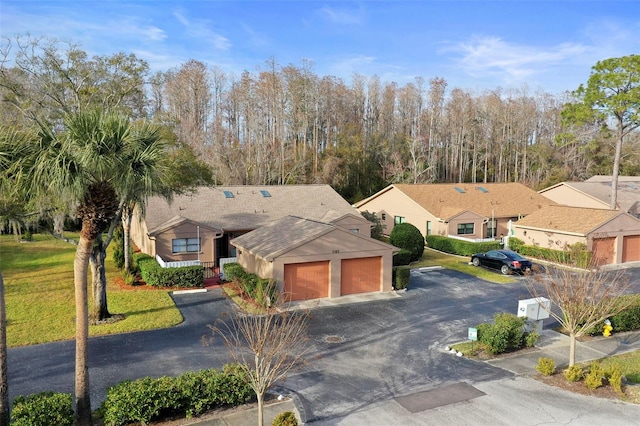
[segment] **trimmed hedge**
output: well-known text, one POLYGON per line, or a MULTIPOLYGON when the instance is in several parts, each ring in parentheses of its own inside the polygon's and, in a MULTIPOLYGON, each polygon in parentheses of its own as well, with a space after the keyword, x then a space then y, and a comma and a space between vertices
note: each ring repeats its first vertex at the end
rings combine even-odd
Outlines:
POLYGON ((406 266, 400 266, 394 268, 394 280, 393 284, 395 289, 398 290, 407 288, 410 280, 410 274, 411 268, 406 266))
POLYGON ((569 246, 564 250, 558 250, 537 246, 525 245, 523 241, 512 236, 509 240, 509 245, 510 249, 519 253, 524 256, 528 256, 557 263, 561 263, 569 265, 585 266, 590 264, 591 258, 591 253, 587 250, 587 246, 581 243, 577 243, 569 246))
POLYGON ((430 248, 447 253, 463 256, 471 256, 476 253, 488 252, 487 251, 501 248, 500 242, 498 241, 476 243, 442 236, 432 235, 426 237, 427 244, 430 248))
POLYGON ((420 259, 424 251, 425 241, 420 231, 412 224, 407 222, 395 225, 390 234, 389 241, 390 239, 390 244, 402 249, 408 250, 411 254, 411 260, 416 261, 420 259))
POLYGON ((142 278, 146 284, 156 287, 202 287, 204 279, 204 267, 199 265, 174 268, 162 268, 154 258, 148 255, 138 253, 134 258, 142 278))
POLYGON ((172 415, 184 415, 188 417, 201 414, 208 410, 229 405, 235 406, 248 402, 254 394, 245 375, 237 365, 230 364, 224 367, 222 371, 210 369, 186 373, 178 377, 145 378, 134 381, 124 381, 108 389, 106 398, 101 409, 104 415, 104 421, 106 426, 118 426, 133 423, 139 423, 143 424, 172 415))
POLYGON ((11 424, 18 426, 35 426, 44 425, 71 426, 75 423, 72 395, 65 393, 44 392, 25 396, 19 396, 14 399, 11 412, 11 424))
POLYGON ((393 255, 393 266, 398 266, 407 265, 411 263, 412 254, 411 251, 405 249, 401 249, 401 250, 393 255))
POLYGON ((270 279, 262 278, 252 273, 247 273, 243 267, 239 264, 235 263, 226 263, 223 267, 223 272, 226 279, 232 281, 238 282, 245 293, 257 303, 261 306, 268 307, 271 302, 277 300, 278 295, 278 291, 274 281, 270 279))

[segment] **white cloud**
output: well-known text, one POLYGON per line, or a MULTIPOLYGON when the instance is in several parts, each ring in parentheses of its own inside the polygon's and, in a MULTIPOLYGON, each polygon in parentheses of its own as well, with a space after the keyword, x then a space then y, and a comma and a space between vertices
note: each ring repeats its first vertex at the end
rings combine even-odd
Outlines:
POLYGON ((355 55, 344 58, 330 66, 330 74, 348 80, 356 73, 365 75, 369 74, 368 70, 372 68, 372 66, 375 62, 376 58, 372 56, 361 55, 355 55))
POLYGON ((513 82, 522 81, 547 71, 551 68, 557 67, 573 61, 590 52, 590 48, 582 44, 572 43, 563 43, 548 47, 510 43, 498 37, 482 36, 484 37, 474 36, 469 40, 446 47, 442 52, 452 52, 458 55, 456 66, 461 68, 469 75, 475 78, 480 78, 488 76, 500 77, 507 82, 513 82))
POLYGON ((338 9, 325 6, 317 10, 317 11, 321 16, 330 22, 335 24, 344 25, 361 25, 364 21, 364 17, 361 10, 354 10, 338 9))
POLYGON ((214 49, 226 51, 231 47, 231 43, 229 39, 211 29, 213 25, 211 21, 202 19, 190 19, 181 12, 179 11, 174 11, 173 15, 179 23, 183 25, 187 36, 197 40, 197 44, 204 43, 208 43, 212 45, 214 49))

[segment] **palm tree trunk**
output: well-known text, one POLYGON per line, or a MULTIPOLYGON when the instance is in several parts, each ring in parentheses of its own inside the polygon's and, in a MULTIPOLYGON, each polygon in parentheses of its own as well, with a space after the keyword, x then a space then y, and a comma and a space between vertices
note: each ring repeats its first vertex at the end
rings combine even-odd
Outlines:
POLYGON ((93 245, 93 241, 84 237, 82 232, 81 234, 74 261, 74 278, 76 313, 76 335, 75 380, 76 416, 76 426, 91 426, 91 412, 89 379, 88 360, 88 310, 87 279, 88 265, 93 245))
POLYGON ((112 316, 108 310, 106 284, 107 286, 105 264, 106 254, 106 250, 101 236, 98 236, 93 244, 90 258, 90 262, 92 277, 93 302, 91 316, 91 322, 96 323, 112 316))
POLYGON ((133 267, 130 253, 131 253, 130 233, 132 218, 131 212, 128 208, 124 208, 122 212, 123 238, 123 244, 124 266, 124 271, 132 271, 133 267))
POLYGON ((5 293, 4 282, 0 271, 0 426, 8 426, 10 418, 10 409, 8 393, 7 353, 6 327, 7 325, 6 316, 5 293))

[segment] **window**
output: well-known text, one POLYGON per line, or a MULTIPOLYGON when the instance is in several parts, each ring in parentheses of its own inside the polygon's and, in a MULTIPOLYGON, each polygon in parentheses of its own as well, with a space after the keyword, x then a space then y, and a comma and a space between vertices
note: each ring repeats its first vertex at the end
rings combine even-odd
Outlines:
POLYGON ((200 240, 197 238, 183 238, 179 239, 172 239, 172 253, 200 252, 200 240))
POLYGON ((474 234, 474 224, 472 223, 461 223, 459 224, 458 225, 458 235, 463 235, 474 234))
POLYGON ((384 213, 381 214, 381 218, 384 222, 386 219, 386 214, 384 213))
POLYGON ((355 229, 350 229, 351 232, 357 234, 359 233, 359 229, 357 228, 353 228, 355 229))
POLYGON ((432 223, 431 221, 427 221, 426 224, 426 234, 427 236, 432 235, 432 223))
POLYGON ((403 223, 405 223, 406 220, 405 217, 399 216, 394 216, 394 224, 397 225, 403 223))

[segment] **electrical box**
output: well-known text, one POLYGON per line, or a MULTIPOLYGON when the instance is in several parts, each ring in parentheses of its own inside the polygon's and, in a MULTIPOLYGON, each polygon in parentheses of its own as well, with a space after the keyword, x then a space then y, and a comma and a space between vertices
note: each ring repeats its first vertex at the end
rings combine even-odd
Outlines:
POLYGON ((537 321, 549 318, 550 303, 549 299, 542 297, 538 298, 531 298, 533 299, 520 300, 518 304, 518 308, 517 317, 526 317, 531 320, 537 321))

